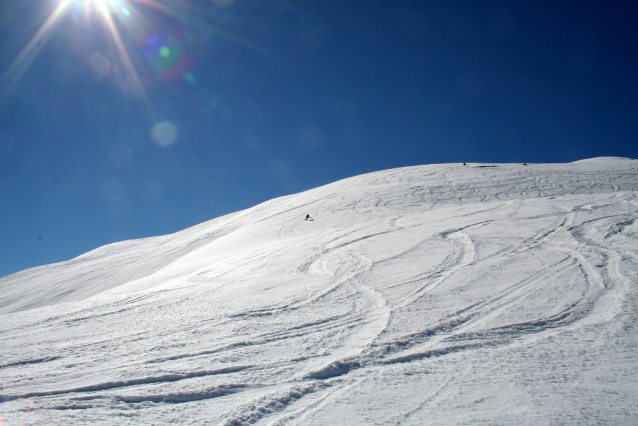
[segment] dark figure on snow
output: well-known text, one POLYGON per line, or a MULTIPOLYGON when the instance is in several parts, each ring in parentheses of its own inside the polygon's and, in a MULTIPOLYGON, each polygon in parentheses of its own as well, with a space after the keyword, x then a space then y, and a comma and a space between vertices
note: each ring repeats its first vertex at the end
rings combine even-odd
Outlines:
POLYGON ((308 213, 305 218, 306 221, 310 219, 310 215, 308 213))

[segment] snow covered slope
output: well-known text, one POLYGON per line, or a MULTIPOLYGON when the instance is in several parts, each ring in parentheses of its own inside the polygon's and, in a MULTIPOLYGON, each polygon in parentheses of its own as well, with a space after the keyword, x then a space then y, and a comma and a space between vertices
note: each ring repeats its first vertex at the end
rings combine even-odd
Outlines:
POLYGON ((0 424, 112 425, 117 424, 310 425, 437 424, 635 424, 638 413, 638 161, 619 158, 599 158, 567 164, 429 165, 366 174, 272 201, 171 235, 108 245, 67 262, 31 269, 0 279, 0 424))

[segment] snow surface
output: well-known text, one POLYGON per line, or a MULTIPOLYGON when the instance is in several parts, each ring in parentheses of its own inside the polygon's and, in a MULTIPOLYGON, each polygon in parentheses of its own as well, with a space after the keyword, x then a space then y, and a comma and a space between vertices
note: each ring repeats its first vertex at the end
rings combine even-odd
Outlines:
POLYGON ((638 417, 638 160, 599 158, 567 164, 444 164, 395 169, 358 176, 298 194, 279 198, 171 235, 110 244, 67 262, 25 270, 0 280, 0 424, 91 425, 139 424, 286 425, 564 424, 636 424, 638 417))

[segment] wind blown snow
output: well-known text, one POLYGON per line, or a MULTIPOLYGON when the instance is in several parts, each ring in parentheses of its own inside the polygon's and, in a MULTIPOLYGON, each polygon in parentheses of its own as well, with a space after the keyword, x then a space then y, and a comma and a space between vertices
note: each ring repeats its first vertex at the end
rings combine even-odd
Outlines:
POLYGON ((567 164, 431 165, 396 169, 358 176, 298 194, 279 198, 171 235, 111 244, 66 262, 26 270, 0 279, 0 424, 111 425, 115 424, 318 425, 530 424, 635 424, 638 414, 638 160, 599 158, 567 164))

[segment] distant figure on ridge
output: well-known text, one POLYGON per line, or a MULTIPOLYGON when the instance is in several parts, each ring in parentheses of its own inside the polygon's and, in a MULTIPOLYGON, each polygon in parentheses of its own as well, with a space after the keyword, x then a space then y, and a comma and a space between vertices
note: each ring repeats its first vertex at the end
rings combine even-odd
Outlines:
POLYGON ((310 216, 308 213, 305 218, 306 221, 310 220, 310 216))

